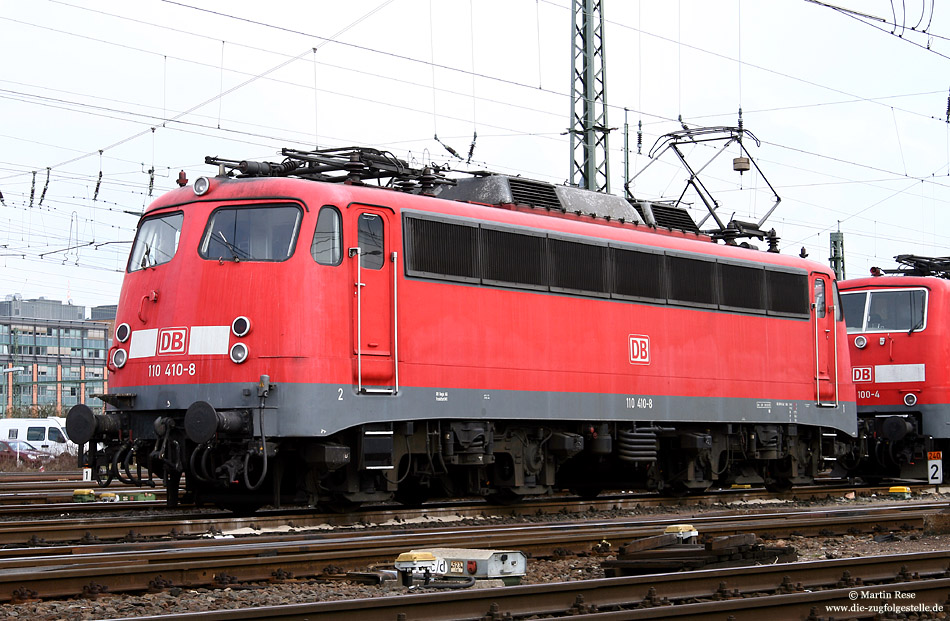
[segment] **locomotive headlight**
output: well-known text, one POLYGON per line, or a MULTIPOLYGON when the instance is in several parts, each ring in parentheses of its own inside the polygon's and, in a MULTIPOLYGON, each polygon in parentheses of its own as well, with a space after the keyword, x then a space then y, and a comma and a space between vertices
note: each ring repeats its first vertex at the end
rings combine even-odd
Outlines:
POLYGON ((206 177, 200 177, 194 181, 193 190, 196 196, 201 196, 208 192, 210 188, 210 180, 206 177))
POLYGON ((112 356, 112 361, 115 367, 122 368, 126 364, 128 357, 127 352, 123 349, 116 349, 112 356))
POLYGON ((917 396, 913 393, 907 393, 903 399, 905 405, 909 407, 913 407, 917 402, 917 396))
POLYGON ((861 334, 854 339, 854 344, 858 349, 862 349, 866 347, 867 343, 867 338, 861 334))
POLYGON ((116 327, 115 338, 121 343, 125 343, 129 339, 131 332, 130 326, 126 323, 123 323, 116 327))
POLYGON ((231 347, 229 356, 232 361, 237 364, 243 363, 248 358, 248 349, 246 345, 242 343, 236 343, 231 347))
POLYGON ((251 328, 251 324, 248 318, 243 316, 239 316, 232 321, 231 328, 233 334, 238 337, 242 337, 248 334, 251 328))

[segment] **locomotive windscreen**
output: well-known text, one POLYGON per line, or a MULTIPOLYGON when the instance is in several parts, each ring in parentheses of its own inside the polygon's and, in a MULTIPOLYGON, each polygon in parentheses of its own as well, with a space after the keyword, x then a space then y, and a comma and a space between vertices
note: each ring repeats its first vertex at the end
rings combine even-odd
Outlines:
POLYGON ((200 256, 206 259, 219 259, 245 261, 284 261, 292 255, 300 220, 301 210, 293 206, 256 206, 247 208, 221 208, 214 212, 211 217, 200 247, 200 256))
POLYGON ((177 251, 184 215, 180 212, 144 219, 136 236, 130 256, 128 271, 132 272, 166 263, 171 260, 177 251))
POLYGON ((924 326, 926 315, 926 291, 922 289, 902 289, 865 292, 841 293, 848 332, 902 331, 921 330, 924 326))

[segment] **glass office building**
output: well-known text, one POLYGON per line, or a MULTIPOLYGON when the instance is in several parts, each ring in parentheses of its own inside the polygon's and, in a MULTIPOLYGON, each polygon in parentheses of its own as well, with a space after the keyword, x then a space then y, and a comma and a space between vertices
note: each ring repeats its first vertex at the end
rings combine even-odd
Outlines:
POLYGON ((8 296, 0 302, 0 369, 2 376, 0 383, 0 416, 64 415, 76 403, 85 403, 96 410, 101 410, 103 403, 90 395, 108 391, 107 355, 115 314, 115 306, 95 307, 90 315, 97 319, 86 319, 85 307, 44 299, 24 300, 17 296, 8 296))

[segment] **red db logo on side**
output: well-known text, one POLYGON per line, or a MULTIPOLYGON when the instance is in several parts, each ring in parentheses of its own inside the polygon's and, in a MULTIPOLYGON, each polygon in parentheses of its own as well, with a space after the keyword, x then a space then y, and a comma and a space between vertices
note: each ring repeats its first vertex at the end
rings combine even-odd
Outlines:
POLYGON ((158 355, 179 354, 184 354, 186 350, 187 336, 187 328, 167 328, 159 331, 158 355))
POLYGON ((650 364, 650 341, 649 336, 641 335, 629 335, 629 360, 631 364, 650 364))

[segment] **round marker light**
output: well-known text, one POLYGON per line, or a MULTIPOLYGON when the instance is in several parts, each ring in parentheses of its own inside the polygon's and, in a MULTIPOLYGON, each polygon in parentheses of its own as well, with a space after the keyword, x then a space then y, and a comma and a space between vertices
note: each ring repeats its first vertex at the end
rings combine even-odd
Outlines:
POLYGON ((903 400, 905 405, 909 407, 913 407, 917 403, 917 399, 916 395, 912 393, 909 393, 904 396, 903 400))
POLYGON ((242 343, 236 343, 231 347, 229 356, 232 361, 237 364, 243 363, 248 357, 248 347, 242 343))
POLYGON ((251 324, 248 318, 243 316, 239 316, 232 321, 231 328, 233 334, 238 337, 242 337, 248 334, 251 328, 251 324))
POLYGON ((194 182, 193 189, 196 196, 201 196, 207 193, 210 188, 210 180, 206 177, 200 177, 194 182))
POLYGON ((121 343, 125 343, 129 339, 131 332, 130 326, 126 323, 123 323, 116 327, 115 335, 116 339, 121 343))
POLYGON ((116 368, 122 368, 126 364, 128 357, 127 352, 122 349, 118 349, 113 353, 112 360, 113 363, 116 368))
POLYGON ((858 349, 862 349, 866 347, 867 343, 867 337, 863 336, 857 336, 854 340, 854 344, 858 349))

